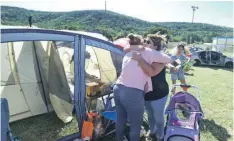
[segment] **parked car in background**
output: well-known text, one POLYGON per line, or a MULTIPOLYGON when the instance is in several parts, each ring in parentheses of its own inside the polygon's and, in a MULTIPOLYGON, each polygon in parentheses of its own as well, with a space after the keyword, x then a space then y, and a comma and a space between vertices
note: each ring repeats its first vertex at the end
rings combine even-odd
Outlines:
POLYGON ((190 47, 189 49, 190 53, 193 53, 198 51, 202 51, 205 50, 199 47, 190 47))
POLYGON ((233 58, 229 57, 226 56, 219 52, 213 51, 208 51, 202 50, 204 51, 198 51, 194 53, 193 52, 192 58, 195 62, 194 66, 195 65, 203 65, 216 66, 220 66, 228 68, 233 68, 233 58))

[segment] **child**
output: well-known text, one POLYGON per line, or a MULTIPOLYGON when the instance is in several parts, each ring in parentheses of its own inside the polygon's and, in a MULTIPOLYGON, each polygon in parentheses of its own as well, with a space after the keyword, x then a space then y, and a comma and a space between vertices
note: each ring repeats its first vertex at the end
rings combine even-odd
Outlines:
MULTIPOLYGON (((185 55, 185 49, 183 45, 181 44, 180 43, 177 47, 177 50, 175 55, 171 56, 172 61, 173 60, 177 60, 181 62, 179 66, 178 64, 178 66, 173 68, 171 67, 169 67, 170 69, 172 84, 176 84, 177 79, 180 80, 181 84, 186 84, 183 68, 182 66, 184 65, 187 60, 186 56, 185 55)), ((175 93, 175 89, 174 88, 173 93, 175 93)))

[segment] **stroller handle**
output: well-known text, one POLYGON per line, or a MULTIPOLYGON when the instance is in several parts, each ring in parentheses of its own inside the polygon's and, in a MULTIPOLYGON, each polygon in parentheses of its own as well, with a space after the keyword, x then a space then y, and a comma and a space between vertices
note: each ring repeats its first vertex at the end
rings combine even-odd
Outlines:
POLYGON ((189 89, 187 88, 192 88, 197 90, 197 98, 199 102, 200 100, 200 88, 198 86, 185 84, 173 84, 171 90, 172 93, 174 89, 174 88, 179 87, 183 87, 189 89))

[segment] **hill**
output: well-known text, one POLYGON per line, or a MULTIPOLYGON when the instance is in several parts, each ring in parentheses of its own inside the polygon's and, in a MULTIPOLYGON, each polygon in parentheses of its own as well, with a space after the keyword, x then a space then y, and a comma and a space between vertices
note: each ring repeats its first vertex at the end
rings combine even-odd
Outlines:
POLYGON ((144 21, 139 19, 116 13, 109 11, 106 12, 102 10, 86 10, 82 11, 62 12, 46 12, 30 10, 25 9, 16 7, 2 6, 1 9, 1 25, 28 25, 28 17, 31 16, 33 17, 33 25, 43 28, 58 29, 82 30, 87 31, 96 32, 108 35, 110 35, 115 38, 126 35, 131 32, 142 34, 153 33, 151 32, 161 31, 170 35, 170 40, 175 41, 179 41, 181 40, 189 42, 201 41, 204 42, 210 42, 213 36, 232 35, 233 33, 233 29, 229 27, 225 27, 208 24, 198 23, 172 22, 163 22, 155 23, 144 21))

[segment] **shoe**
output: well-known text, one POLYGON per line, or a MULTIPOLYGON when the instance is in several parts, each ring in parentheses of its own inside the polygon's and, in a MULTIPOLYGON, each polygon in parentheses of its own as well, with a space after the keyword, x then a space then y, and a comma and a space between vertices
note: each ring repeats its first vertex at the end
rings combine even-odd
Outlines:
POLYGON ((151 133, 149 129, 146 135, 145 141, 155 141, 156 139, 156 134, 155 133, 151 133))
POLYGON ((123 141, 128 141, 128 139, 126 137, 125 135, 123 141))
POLYGON ((151 138, 156 136, 156 133, 151 133, 151 131, 149 129, 146 135, 147 137, 151 137, 151 138))
POLYGON ((144 137, 148 134, 147 133, 143 126, 142 125, 140 133, 140 137, 144 137))
POLYGON ((154 141, 152 140, 154 139, 149 136, 145 138, 145 141, 154 141))

